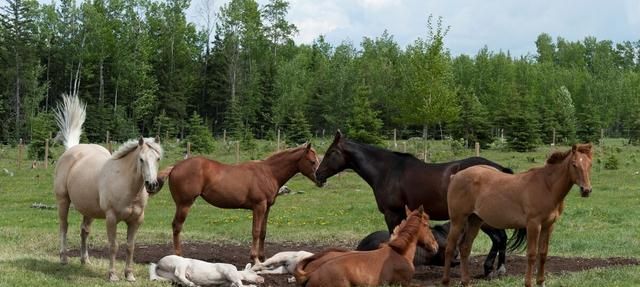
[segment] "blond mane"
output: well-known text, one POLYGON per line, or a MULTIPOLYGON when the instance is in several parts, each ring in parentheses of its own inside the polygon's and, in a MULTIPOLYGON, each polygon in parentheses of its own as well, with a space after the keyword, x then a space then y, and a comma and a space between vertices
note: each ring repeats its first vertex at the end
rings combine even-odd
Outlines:
MULTIPOLYGON (((122 144, 119 149, 112 154, 112 159, 119 159, 124 157, 134 150, 138 147, 139 139, 132 139, 122 144)), ((163 157, 163 150, 161 146, 157 143, 156 143, 154 138, 144 138, 144 143, 151 149, 158 153, 159 157, 163 157)))

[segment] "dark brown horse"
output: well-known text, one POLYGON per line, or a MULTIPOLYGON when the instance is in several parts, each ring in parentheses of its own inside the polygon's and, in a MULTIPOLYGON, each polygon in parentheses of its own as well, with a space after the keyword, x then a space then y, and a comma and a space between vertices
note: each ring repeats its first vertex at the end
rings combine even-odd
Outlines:
POLYGON ((284 150, 273 155, 264 160, 246 162, 235 165, 230 165, 200 157, 186 159, 164 170, 160 174, 161 178, 168 176, 170 190, 177 209, 172 223, 174 248, 176 255, 182 255, 180 236, 183 224, 193 203, 199 195, 209 203, 220 208, 234 208, 251 209, 253 213, 252 235, 253 239, 250 256, 254 263, 264 260, 264 244, 268 214, 275 201, 278 190, 292 177, 299 172, 315 182, 315 171, 319 164, 315 151, 309 143, 300 147, 284 150))
MULTIPOLYGON (((384 214, 385 219, 389 232, 405 218, 404 206, 414 209, 423 204, 426 213, 434 220, 449 220, 447 205, 447 191, 450 175, 474 165, 490 165, 506 173, 513 173, 510 169, 503 167, 496 163, 480 157, 473 157, 461 160, 444 163, 428 164, 409 154, 390 151, 373 146, 359 143, 345 139, 339 130, 327 151, 316 173, 317 183, 321 186, 330 177, 346 169, 351 169, 369 184, 373 190, 379 211, 384 214)), ((498 271, 503 273, 507 246, 507 236, 505 231, 483 225, 482 229, 491 239, 493 244, 485 262, 484 268, 486 277, 492 272, 494 260, 498 254, 498 271)), ((525 234, 524 230, 519 230, 510 248, 517 248, 523 241, 525 234)))
POLYGON ((294 274, 298 283, 308 287, 319 287, 376 286, 387 284, 398 284, 402 286, 409 286, 415 271, 413 260, 418 243, 432 252, 436 251, 438 247, 437 243, 429 227, 429 218, 421 206, 415 211, 406 210, 407 219, 402 221, 395 229, 389 242, 384 244, 378 249, 370 251, 350 251, 344 252, 333 250, 326 251, 303 260, 296 267, 294 274))
POLYGON ((470 278, 468 270, 468 259, 474 238, 483 222, 501 228, 527 228, 527 255, 528 263, 525 278, 525 286, 530 287, 536 256, 540 257, 536 283, 540 286, 544 286, 544 268, 548 250, 549 241, 554 224, 561 214, 564 206, 564 199, 574 184, 579 185, 582 197, 588 197, 591 192, 590 172, 592 159, 592 144, 585 145, 574 145, 570 151, 553 153, 547 161, 545 166, 514 175, 505 174, 489 166, 476 166, 463 170, 452 177, 448 192, 449 211, 451 219, 451 226, 446 250, 445 269, 442 281, 447 286, 450 280, 449 274, 451 261, 456 244, 459 243, 462 282, 464 286, 470 286, 470 278), (462 240, 458 241, 462 235, 462 240))

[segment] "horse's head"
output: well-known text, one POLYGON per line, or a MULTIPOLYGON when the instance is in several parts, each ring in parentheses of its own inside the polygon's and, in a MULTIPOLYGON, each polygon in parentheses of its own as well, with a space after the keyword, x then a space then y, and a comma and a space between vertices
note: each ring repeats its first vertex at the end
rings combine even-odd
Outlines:
POLYGON ((157 143, 155 139, 146 139, 139 137, 138 146, 139 151, 137 155, 137 162, 138 170, 141 172, 147 192, 151 194, 157 193, 160 190, 161 186, 158 181, 157 176, 159 166, 159 162, 163 153, 161 146, 157 143))
POLYGON ((244 270, 238 272, 242 275, 242 280, 247 281, 253 283, 260 283, 258 284, 264 283, 264 278, 256 273, 252 268, 251 263, 249 263, 245 266, 244 270))
POLYGON ((298 168, 302 174, 317 184, 316 177, 316 171, 319 165, 319 160, 316 153, 315 149, 311 148, 311 143, 307 143, 304 147, 304 153, 298 162, 298 168))
POLYGON ((593 154, 592 149, 592 144, 590 143, 588 144, 583 144, 573 145, 570 157, 570 173, 571 179, 574 183, 580 187, 581 197, 588 197, 592 190, 590 179, 590 171, 592 164, 592 158, 593 154))
POLYGON ((341 132, 338 130, 335 135, 334 140, 327 150, 325 154, 321 163, 316 172, 316 182, 319 187, 322 187, 328 178, 344 170, 347 166, 347 156, 344 149, 344 138, 341 132))
POLYGON ((438 249, 438 244, 436 239, 433 234, 429 225, 429 216, 425 213, 422 204, 418 209, 412 211, 405 205, 405 210, 407 218, 407 224, 411 224, 410 221, 419 221, 416 223, 419 226, 417 235, 418 239, 418 244, 433 254, 437 253, 438 249))

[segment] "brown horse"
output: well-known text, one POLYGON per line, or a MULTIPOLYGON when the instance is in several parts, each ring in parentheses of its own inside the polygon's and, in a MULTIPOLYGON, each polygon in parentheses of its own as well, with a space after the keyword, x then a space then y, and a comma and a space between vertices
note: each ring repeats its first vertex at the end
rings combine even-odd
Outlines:
POLYGON ((411 211, 405 207, 407 216, 395 229, 389 243, 385 243, 378 249, 370 251, 349 251, 345 252, 333 250, 326 251, 306 259, 297 264, 294 274, 298 283, 307 287, 328 286, 376 286, 386 284, 399 284, 403 286, 409 286, 415 271, 413 263, 416 248, 418 244, 435 253, 438 247, 437 242, 429 228, 429 218, 421 205, 417 210, 411 211))
POLYGON ((275 154, 264 160, 246 162, 235 165, 230 165, 200 157, 186 159, 160 172, 161 180, 169 176, 169 187, 176 206, 176 210, 172 225, 174 249, 177 255, 182 255, 180 236, 183 224, 194 201, 200 196, 209 203, 220 208, 234 208, 251 209, 253 213, 252 235, 253 239, 250 256, 254 263, 264 260, 264 244, 267 220, 270 208, 274 204, 278 190, 283 185, 292 177, 299 172, 315 182, 315 172, 319 164, 316 153, 310 143, 303 146, 282 151, 275 154))
POLYGON ((537 253, 540 258, 536 283, 544 287, 544 267, 547 255, 550 236, 555 222, 561 214, 564 206, 564 199, 574 184, 579 185, 582 197, 588 197, 591 191, 590 172, 592 157, 592 144, 583 145, 574 145, 571 150, 564 152, 556 152, 548 158, 545 166, 514 175, 505 174, 490 166, 476 166, 465 169, 453 176, 448 191, 448 207, 451 220, 451 226, 446 250, 445 269, 442 281, 444 285, 448 285, 450 278, 450 265, 456 245, 459 242, 462 284, 469 286, 468 260, 474 238, 483 222, 497 228, 527 228, 527 252, 528 264, 525 277, 525 286, 530 287, 533 269, 537 253), (461 234, 464 239, 458 241, 461 234))

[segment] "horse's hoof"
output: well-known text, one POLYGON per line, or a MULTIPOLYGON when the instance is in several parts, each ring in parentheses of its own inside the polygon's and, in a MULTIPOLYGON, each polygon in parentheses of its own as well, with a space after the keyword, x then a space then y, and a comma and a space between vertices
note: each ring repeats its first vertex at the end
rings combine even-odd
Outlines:
POLYGON ((127 281, 130 282, 135 282, 136 280, 135 275, 134 277, 133 272, 127 272, 125 275, 127 281))
POLYGON ((109 275, 109 281, 112 282, 116 282, 120 280, 118 276, 113 272, 110 272, 109 275))
POLYGON ((290 283, 295 283, 296 281, 295 277, 291 277, 287 279, 287 282, 290 283))
POLYGON ((501 265, 498 269, 497 271, 497 275, 500 276, 505 275, 507 272, 505 265, 501 265))
POLYGON ((448 279, 442 279, 441 283, 442 283, 443 286, 449 286, 450 280, 451 279, 446 278, 448 279))
POLYGON ((536 286, 541 287, 545 287, 545 282, 544 281, 536 284, 538 285, 536 286))

